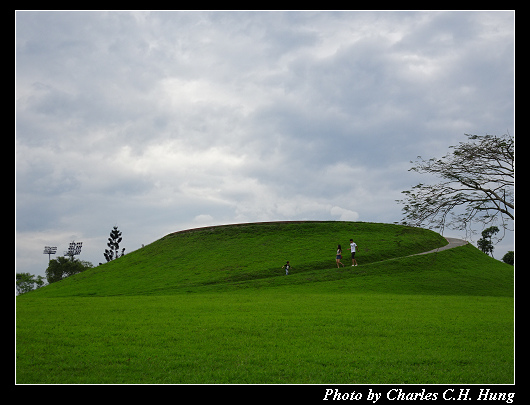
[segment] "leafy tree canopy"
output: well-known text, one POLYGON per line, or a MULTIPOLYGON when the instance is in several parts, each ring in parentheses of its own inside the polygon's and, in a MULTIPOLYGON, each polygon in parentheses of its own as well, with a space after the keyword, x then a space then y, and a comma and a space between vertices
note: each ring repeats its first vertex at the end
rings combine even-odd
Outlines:
POLYGON ((92 263, 85 261, 75 260, 77 259, 72 260, 62 256, 60 256, 53 260, 50 260, 48 268, 46 270, 46 276, 48 283, 51 283, 59 281, 64 278, 70 276, 70 275, 79 273, 93 267, 92 263))

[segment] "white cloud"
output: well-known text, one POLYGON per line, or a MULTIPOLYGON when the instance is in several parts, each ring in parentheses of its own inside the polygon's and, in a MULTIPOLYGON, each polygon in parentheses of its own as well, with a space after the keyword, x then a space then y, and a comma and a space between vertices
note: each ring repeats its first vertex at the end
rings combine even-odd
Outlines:
POLYGON ((333 206, 330 211, 331 215, 335 216, 339 216, 340 221, 355 221, 359 219, 359 215, 357 212, 346 209, 337 206, 333 206))
POLYGON ((216 225, 212 216, 208 214, 200 214, 195 217, 194 220, 198 225, 205 226, 212 225, 216 225))

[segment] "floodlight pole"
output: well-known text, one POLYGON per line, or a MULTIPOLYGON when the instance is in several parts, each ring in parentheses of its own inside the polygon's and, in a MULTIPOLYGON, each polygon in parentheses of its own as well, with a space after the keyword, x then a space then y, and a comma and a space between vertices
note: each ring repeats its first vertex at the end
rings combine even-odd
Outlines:
POLYGON ((44 248, 43 254, 48 254, 49 256, 49 261, 51 260, 51 256, 52 254, 56 254, 57 248, 58 247, 54 247, 46 246, 44 248))
POLYGON ((78 242, 72 241, 69 245, 68 251, 64 253, 66 254, 65 255, 69 256, 72 261, 74 260, 74 256, 76 255, 80 255, 82 247, 82 242, 78 242))

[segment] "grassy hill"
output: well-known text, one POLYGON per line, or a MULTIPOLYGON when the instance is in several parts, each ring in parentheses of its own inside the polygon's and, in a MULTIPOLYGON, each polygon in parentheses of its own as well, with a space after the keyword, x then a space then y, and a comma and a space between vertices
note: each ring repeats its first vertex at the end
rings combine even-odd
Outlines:
POLYGON ((200 286, 216 286, 250 280, 273 278, 286 275, 281 268, 288 259, 293 267, 291 275, 336 268, 335 253, 339 242, 343 248, 343 263, 352 265, 349 256, 349 239, 353 237, 359 248, 359 261, 363 265, 391 258, 422 252, 447 244, 446 240, 437 233, 423 229, 386 224, 339 222, 276 222, 209 227, 170 234, 150 244, 119 259, 50 285, 36 292, 41 296, 110 296, 119 295, 170 294, 191 290, 200 286))
POLYGON ((494 260, 470 245, 421 256, 404 257, 447 244, 443 237, 429 230, 386 224, 339 222, 291 222, 246 224, 204 228, 174 233, 119 259, 17 298, 17 382, 26 383, 345 383, 513 383, 513 267, 494 260), (334 257, 337 243, 343 244, 343 263, 348 264, 348 242, 351 236, 359 246, 358 267, 336 268, 334 257), (289 277, 280 268, 288 259, 293 267, 289 277))

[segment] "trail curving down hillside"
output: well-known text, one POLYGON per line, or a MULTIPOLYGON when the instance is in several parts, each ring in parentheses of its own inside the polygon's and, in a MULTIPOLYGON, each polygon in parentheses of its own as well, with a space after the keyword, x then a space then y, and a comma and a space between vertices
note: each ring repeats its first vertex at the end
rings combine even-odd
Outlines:
POLYGON ((422 255, 431 253, 435 253, 441 251, 465 245, 470 243, 462 239, 445 237, 449 244, 432 250, 420 253, 414 254, 407 257, 418 255, 422 255))

